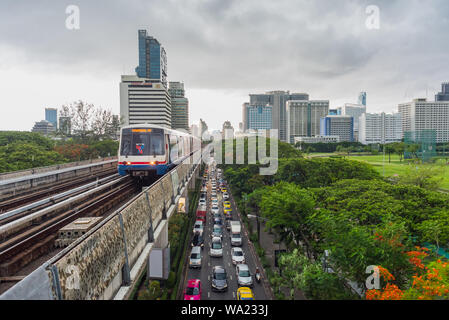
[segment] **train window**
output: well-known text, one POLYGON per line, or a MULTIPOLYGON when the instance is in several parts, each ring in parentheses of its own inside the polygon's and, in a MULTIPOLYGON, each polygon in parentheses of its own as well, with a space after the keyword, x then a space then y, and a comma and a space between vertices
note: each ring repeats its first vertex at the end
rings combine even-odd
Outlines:
POLYGON ((131 133, 130 129, 125 129, 122 131, 121 146, 121 155, 127 155, 131 154, 131 133))
POLYGON ((149 145, 150 147, 149 138, 149 133, 145 133, 143 132, 141 133, 133 132, 132 139, 132 145, 133 145, 132 149, 133 155, 148 155, 150 154, 149 145))
POLYGON ((165 153, 164 150, 164 141, 163 136, 162 134, 158 134, 154 133, 150 135, 150 139, 151 147, 150 154, 153 155, 162 155, 165 153))

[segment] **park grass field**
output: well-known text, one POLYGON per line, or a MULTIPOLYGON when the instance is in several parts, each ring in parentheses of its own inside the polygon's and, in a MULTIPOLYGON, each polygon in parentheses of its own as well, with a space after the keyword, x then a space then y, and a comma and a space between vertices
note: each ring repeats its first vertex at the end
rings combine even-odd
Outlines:
MULTIPOLYGON (((366 162, 372 165, 382 176, 387 177, 391 177, 395 175, 399 175, 400 176, 405 173, 407 169, 410 165, 405 162, 404 163, 404 159, 401 163, 399 157, 396 153, 391 155, 391 162, 389 163, 388 155, 383 156, 383 154, 377 155, 360 155, 352 154, 348 157, 346 154, 345 158, 347 159, 361 161, 366 162)), ((442 159, 437 161, 437 165, 444 167, 444 170, 442 174, 443 179, 441 187, 442 189, 449 190, 449 165, 445 165, 446 161, 442 159)), ((322 157, 331 156, 337 154, 324 154, 311 154, 312 157, 322 157)))

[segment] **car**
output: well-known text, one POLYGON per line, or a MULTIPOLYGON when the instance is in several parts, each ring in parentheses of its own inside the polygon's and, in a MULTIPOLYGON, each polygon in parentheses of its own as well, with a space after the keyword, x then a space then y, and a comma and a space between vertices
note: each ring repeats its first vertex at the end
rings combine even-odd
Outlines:
POLYGON ((227 192, 227 188, 223 187, 224 188, 221 188, 222 193, 223 193, 227 192))
POLYGON ((222 226, 223 224, 223 222, 221 218, 214 218, 214 222, 213 223, 214 225, 218 225, 222 226))
POLYGON ((202 233, 204 228, 203 221, 201 220, 196 220, 195 223, 193 230, 193 232, 194 234, 198 232, 198 233, 202 233))
POLYGON ((200 249, 204 249, 204 241, 203 236, 200 232, 196 232, 198 233, 195 233, 193 238, 192 241, 191 246, 193 247, 198 246, 202 248, 200 249))
POLYGON ((197 246, 196 246, 192 248, 192 249, 189 261, 189 268, 201 268, 202 260, 201 251, 201 247, 197 246))
POLYGON ((217 198, 217 193, 213 191, 211 194, 211 198, 217 198))
POLYGON ((213 291, 227 291, 228 287, 227 278, 227 274, 225 268, 222 266, 214 266, 212 270, 211 283, 211 287, 213 291))
POLYGON ((213 257, 222 257, 223 255, 223 248, 222 241, 220 237, 213 237, 211 241, 210 252, 210 256, 213 257))
POLYGON ((252 275, 251 274, 249 268, 247 264, 238 264, 236 265, 236 269, 237 281, 239 286, 252 287, 253 285, 252 275))
POLYGON ((227 201, 224 201, 223 204, 225 206, 231 208, 231 203, 228 199, 227 201))
POLYGON ((199 200, 199 206, 205 206, 206 204, 206 200, 207 199, 203 198, 199 200))
POLYGON ((225 215, 232 215, 232 209, 228 207, 225 207, 223 210, 225 215))
POLYGON ((201 284, 201 280, 199 279, 189 279, 187 285, 187 286, 184 292, 184 300, 201 300, 201 295, 202 291, 201 284))
POLYGON ((207 198, 207 193, 205 192, 201 192, 200 197, 200 201, 202 199, 206 200, 207 198))
POLYGON ((228 200, 229 198, 229 194, 226 192, 223 193, 223 198, 224 200, 228 200))
POLYGON ((251 289, 252 288, 244 287, 240 287, 237 291, 237 300, 255 300, 254 295, 251 289))
POLYGON ((222 217, 222 215, 218 212, 214 213, 213 214, 213 218, 216 219, 221 219, 222 217))
POLYGON ((218 205, 214 204, 213 204, 211 208, 211 213, 214 214, 219 213, 219 210, 218 205))
POLYGON ((231 220, 233 219, 226 219, 226 227, 229 232, 231 229, 231 220))
POLYGON ((235 265, 242 263, 243 265, 245 262, 245 257, 242 249, 238 247, 233 247, 231 250, 232 263, 235 265))
POLYGON ((212 229, 211 237, 218 237, 222 238, 223 234, 222 226, 218 225, 214 225, 212 229))

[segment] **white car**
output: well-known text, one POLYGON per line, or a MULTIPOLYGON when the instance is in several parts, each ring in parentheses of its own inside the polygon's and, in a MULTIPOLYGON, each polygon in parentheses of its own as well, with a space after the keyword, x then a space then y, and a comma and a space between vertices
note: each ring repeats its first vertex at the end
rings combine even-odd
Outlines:
POLYGON ((213 237, 211 243, 210 252, 210 256, 213 257, 222 257, 223 255, 223 247, 221 238, 217 237, 213 237))
POLYGON ((232 262, 234 265, 243 263, 244 265, 245 261, 245 257, 242 249, 238 247, 233 247, 231 250, 232 262))
POLYGON ((252 276, 249 270, 249 269, 248 265, 244 264, 237 264, 236 269, 237 281, 239 286, 250 287, 254 286, 253 285, 252 276))
POLYGON ((201 220, 196 220, 193 230, 193 234, 198 233, 196 232, 201 233, 202 233, 204 228, 203 221, 201 220))
POLYGON ((214 204, 216 205, 212 205, 211 209, 211 213, 214 214, 219 213, 219 209, 218 205, 214 204))
POLYGON ((229 198, 229 194, 226 192, 223 193, 223 198, 224 200, 228 200, 229 198))
POLYGON ((199 206, 205 206, 206 204, 206 199, 200 199, 199 202, 199 206))
POLYGON ((211 198, 217 198, 217 194, 216 191, 212 191, 211 196, 211 198))

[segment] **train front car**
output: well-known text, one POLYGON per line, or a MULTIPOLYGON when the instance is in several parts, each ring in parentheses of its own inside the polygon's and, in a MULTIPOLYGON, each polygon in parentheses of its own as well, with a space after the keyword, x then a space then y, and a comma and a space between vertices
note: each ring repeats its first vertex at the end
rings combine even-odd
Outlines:
POLYGON ((118 167, 118 173, 123 176, 130 175, 134 177, 151 177, 164 175, 168 169, 168 147, 167 138, 165 133, 165 129, 156 126, 142 125, 133 125, 122 128, 121 132, 118 167))

